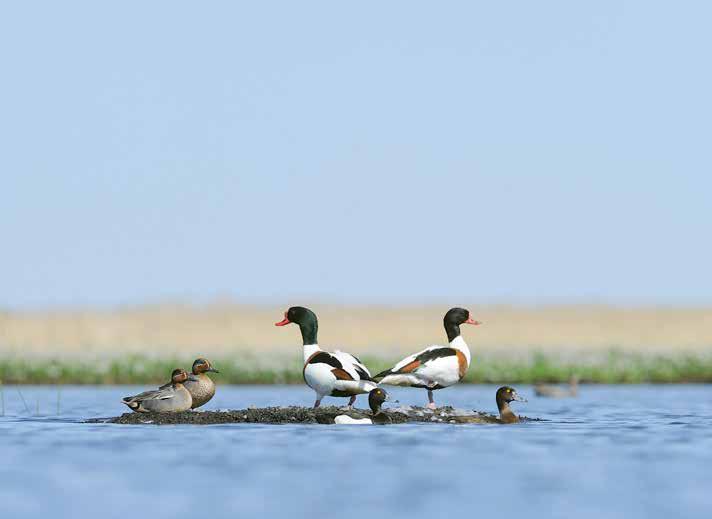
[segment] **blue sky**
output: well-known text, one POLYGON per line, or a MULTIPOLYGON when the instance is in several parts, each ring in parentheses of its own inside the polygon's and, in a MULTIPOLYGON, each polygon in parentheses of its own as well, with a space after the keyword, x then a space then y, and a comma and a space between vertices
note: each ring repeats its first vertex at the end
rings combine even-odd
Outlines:
POLYGON ((588 302, 675 304, 712 304, 712 161, 710 157, 712 5, 707 2, 507 2, 364 2, 348 5, 332 2, 213 2, 208 6, 191 2, 53 3, 4 5, 0 14, 0 61, 3 65, 0 172, 0 307, 139 303, 172 299, 201 302, 224 296, 249 301, 429 302, 456 301, 531 303, 588 302))

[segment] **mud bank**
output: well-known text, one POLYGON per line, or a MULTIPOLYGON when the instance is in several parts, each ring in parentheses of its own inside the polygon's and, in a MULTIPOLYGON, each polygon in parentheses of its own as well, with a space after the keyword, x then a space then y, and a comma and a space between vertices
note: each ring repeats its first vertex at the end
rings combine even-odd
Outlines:
MULTIPOLYGON (((333 424, 336 416, 347 415, 355 419, 372 418, 371 411, 355 409, 350 412, 335 406, 328 406, 315 409, 295 406, 284 407, 251 408, 240 410, 208 411, 190 411, 179 413, 125 413, 118 417, 90 419, 88 423, 107 423, 133 425, 147 424, 160 425, 174 425, 178 424, 207 425, 234 423, 285 424, 333 424)), ((498 418, 492 415, 475 411, 465 411, 446 406, 433 410, 417 407, 406 407, 384 410, 385 417, 379 420, 384 425, 410 423, 449 423, 462 424, 475 423, 486 424, 499 423, 498 418)), ((526 417, 519 417, 523 421, 536 421, 526 417)))

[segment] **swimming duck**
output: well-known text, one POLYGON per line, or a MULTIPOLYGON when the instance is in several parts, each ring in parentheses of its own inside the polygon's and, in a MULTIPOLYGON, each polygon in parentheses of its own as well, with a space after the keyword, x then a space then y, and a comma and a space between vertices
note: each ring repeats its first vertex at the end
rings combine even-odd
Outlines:
POLYGON ((175 369, 172 374, 170 383, 156 390, 147 391, 134 396, 122 398, 122 402, 135 412, 147 413, 152 412, 182 412, 191 409, 192 401, 191 395, 182 383, 193 379, 197 382, 197 378, 189 374, 183 369, 175 369))
POLYGON ((526 402, 527 400, 518 395, 515 389, 507 386, 499 388, 496 393, 496 400, 499 411, 499 417, 484 413, 477 413, 473 415, 457 415, 448 417, 448 420, 455 423, 468 424, 504 424, 517 423, 521 420, 511 409, 508 404, 514 401, 526 402))
POLYGON ((578 394, 578 377, 574 375, 569 378, 569 387, 565 389, 556 386, 544 384, 536 384, 534 387, 535 395, 545 397, 559 398, 576 397, 578 394))
POLYGON ((372 417, 358 418, 353 418, 347 415, 339 415, 334 418, 334 424, 383 424, 392 423, 392 419, 381 409, 382 404, 389 399, 388 394, 381 388, 375 388, 369 392, 368 402, 372 412, 372 417))
POLYGON ((315 313, 304 307, 297 306, 289 308, 285 313, 283 320, 274 325, 283 326, 292 323, 298 324, 302 335, 304 360, 303 377, 307 385, 317 393, 314 408, 318 408, 324 396, 349 397, 348 409, 352 408, 358 394, 365 394, 378 386, 372 379, 369 371, 359 359, 348 353, 340 351, 328 352, 321 349, 317 341, 318 322, 315 313))
POLYGON ((219 371, 213 368, 210 362, 204 358, 197 358, 192 365, 192 373, 198 379, 195 381, 188 379, 184 384, 185 388, 190 392, 192 399, 192 403, 191 408, 195 409, 203 405, 213 398, 215 391, 215 384, 205 372, 219 373, 219 371))
POLYGON ((527 400, 518 395, 515 389, 508 386, 498 388, 496 395, 496 401, 500 415, 499 421, 506 424, 517 423, 520 421, 519 417, 512 411, 509 405, 512 401, 527 402, 527 400))
POLYGON ((435 345, 429 347, 398 362, 395 366, 376 375, 373 379, 382 384, 423 388, 427 390, 429 402, 427 408, 436 409, 433 397, 433 391, 453 385, 463 378, 471 361, 470 351, 460 333, 460 324, 480 325, 482 323, 473 319, 468 310, 461 308, 452 308, 445 315, 443 321, 449 343, 447 347, 435 345))

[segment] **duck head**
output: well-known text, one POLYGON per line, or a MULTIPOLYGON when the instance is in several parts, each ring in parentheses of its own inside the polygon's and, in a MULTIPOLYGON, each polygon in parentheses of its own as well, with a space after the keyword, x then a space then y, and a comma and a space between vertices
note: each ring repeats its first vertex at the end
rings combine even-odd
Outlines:
POLYGON ((520 396, 514 388, 507 386, 503 386, 505 387, 501 387, 497 390, 496 397, 497 405, 500 410, 508 405, 511 401, 527 402, 527 400, 520 396))
POLYGON ((289 308, 284 314, 284 318, 282 321, 275 323, 275 326, 284 326, 291 323, 298 324, 302 335, 304 345, 308 345, 317 344, 318 321, 315 313, 307 308, 299 306, 295 306, 289 308))
POLYGON ((380 388, 375 388, 369 392, 368 402, 371 409, 374 415, 381 413, 381 406, 385 401, 389 400, 389 396, 386 391, 380 388))
POLYGON ((180 368, 178 369, 174 369, 171 376, 171 380, 173 384, 180 384, 185 382, 189 379, 189 375, 184 369, 180 368))
POLYGON ((478 325, 482 324, 481 322, 473 319, 470 314, 469 310, 463 308, 453 307, 444 316, 443 322, 448 338, 449 342, 451 342, 460 335, 460 325, 465 324, 478 325))
POLYGON ((196 376, 187 372, 187 371, 181 368, 173 370, 171 377, 171 383, 176 384, 181 384, 187 381, 199 382, 197 381, 201 380, 196 376))
POLYGON ((213 368, 211 364, 207 359, 203 358, 199 358, 194 361, 192 368, 192 372, 194 375, 198 375, 202 373, 208 372, 219 373, 219 371, 213 368))

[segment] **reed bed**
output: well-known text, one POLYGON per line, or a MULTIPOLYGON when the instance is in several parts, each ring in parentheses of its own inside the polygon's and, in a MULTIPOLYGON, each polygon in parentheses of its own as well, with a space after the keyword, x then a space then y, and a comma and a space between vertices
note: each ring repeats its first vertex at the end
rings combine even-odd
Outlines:
MULTIPOLYGON (((568 361, 542 353, 535 354, 526 359, 506 359, 494 357, 475 358, 463 382, 500 384, 507 383, 566 382, 575 374, 583 383, 712 383, 712 355, 652 356, 609 351, 605 356, 584 361, 568 361)), ((7 358, 0 360, 0 378, 7 384, 139 384, 156 385, 167 381, 172 370, 178 366, 190 367, 193 358, 157 358, 132 356, 128 357, 90 361, 7 358)), ((240 358, 216 358, 211 361, 221 371, 213 377, 220 384, 303 384, 300 359, 285 359, 267 366, 240 358)), ((374 374, 393 363, 377 358, 361 358, 374 374)))

